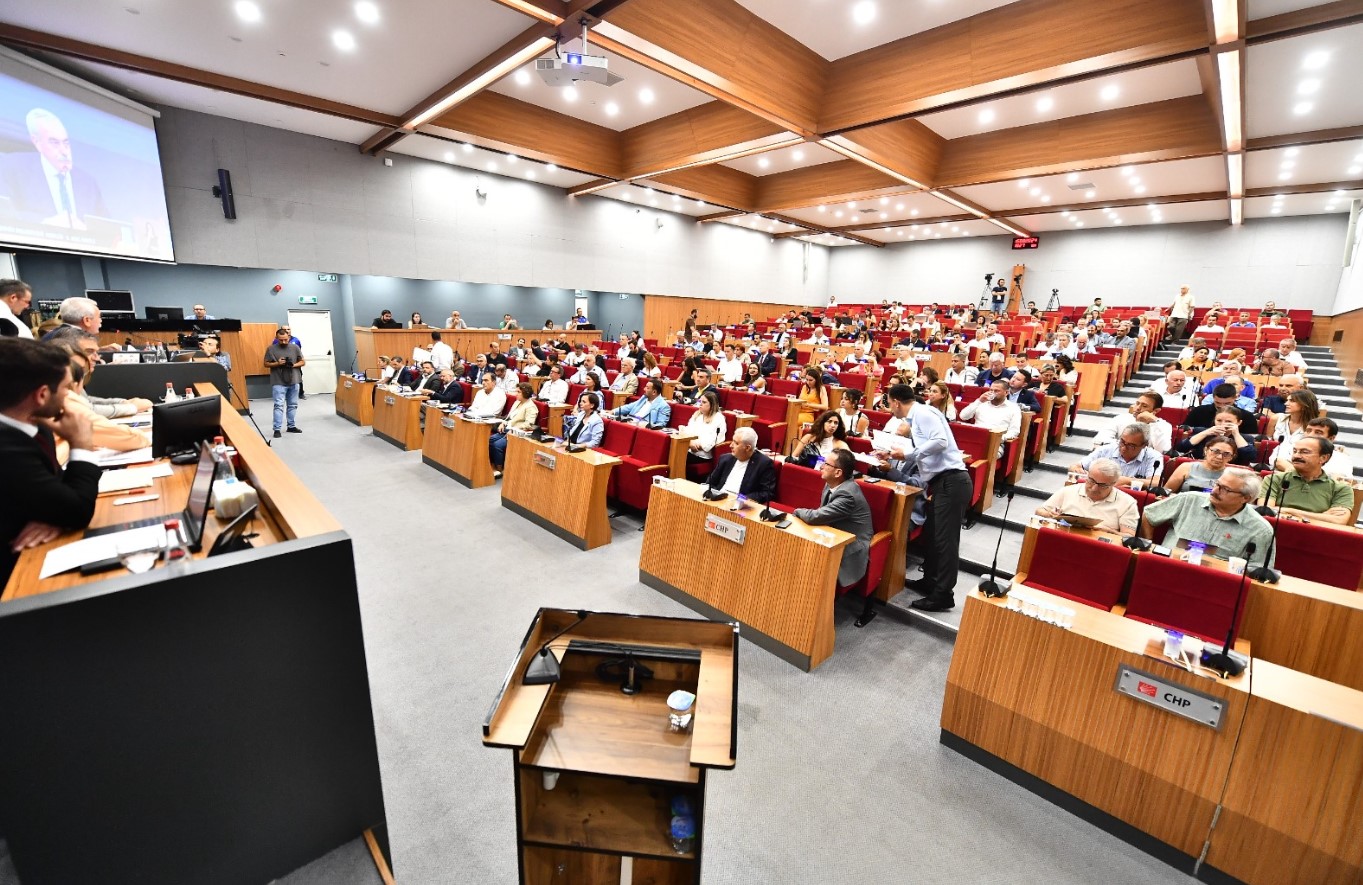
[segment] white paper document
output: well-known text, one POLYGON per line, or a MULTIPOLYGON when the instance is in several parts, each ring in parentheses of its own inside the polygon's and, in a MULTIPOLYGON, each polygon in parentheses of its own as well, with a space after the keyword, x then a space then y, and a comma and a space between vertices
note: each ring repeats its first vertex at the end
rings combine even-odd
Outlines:
POLYGON ((153 525, 81 539, 54 549, 46 554, 40 574, 42 579, 78 568, 88 564, 118 557, 121 550, 126 551, 136 546, 165 546, 166 531, 162 525, 153 525))
POLYGON ((134 464, 148 463, 154 460, 151 448, 148 447, 126 452, 120 452, 110 449, 96 449, 95 452, 99 465, 104 467, 119 466, 134 464))

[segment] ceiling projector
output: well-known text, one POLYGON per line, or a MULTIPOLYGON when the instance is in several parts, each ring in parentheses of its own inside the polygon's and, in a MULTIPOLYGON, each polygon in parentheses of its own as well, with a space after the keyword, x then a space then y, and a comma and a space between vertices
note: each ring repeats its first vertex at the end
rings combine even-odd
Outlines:
POLYGON ((569 52, 562 55, 536 59, 536 71, 548 86, 561 88, 568 87, 579 81, 587 81, 609 86, 621 81, 623 77, 608 70, 608 61, 605 57, 569 52))

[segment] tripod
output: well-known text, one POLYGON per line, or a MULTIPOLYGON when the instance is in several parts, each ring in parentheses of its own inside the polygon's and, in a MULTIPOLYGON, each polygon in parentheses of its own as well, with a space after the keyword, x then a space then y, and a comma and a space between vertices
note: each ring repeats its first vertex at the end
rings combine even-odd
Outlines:
MULTIPOLYGON (((1017 296, 1017 309, 1014 313, 1021 313, 1025 304, 1022 287, 1021 276, 1018 275, 1013 278, 1012 286, 1009 295, 1010 303, 1014 294, 1017 296)), ((1007 301, 1004 308, 1005 312, 1007 311, 1007 301)))
POLYGON ((1051 312, 1059 309, 1059 302, 1058 289, 1053 289, 1047 303, 1046 312, 1051 312))
POLYGON ((229 380, 228 383, 228 396, 229 408, 231 405, 231 398, 234 393, 238 401, 257 431, 268 446, 272 447, 272 441, 263 431, 259 426, 247 401, 237 392, 229 380))
POLYGON ((991 306, 992 297, 991 285, 994 274, 990 273, 985 275, 985 281, 978 307, 981 312, 987 309, 991 306))

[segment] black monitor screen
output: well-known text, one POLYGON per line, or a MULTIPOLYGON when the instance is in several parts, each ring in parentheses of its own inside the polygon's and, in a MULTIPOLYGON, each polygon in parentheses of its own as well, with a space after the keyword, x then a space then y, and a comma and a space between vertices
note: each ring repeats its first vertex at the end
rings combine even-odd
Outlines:
POLYGON ((132 294, 129 290, 105 290, 87 289, 85 293, 86 297, 94 300, 102 312, 108 314, 126 314, 135 315, 134 302, 132 294))
POLYGON ((217 396, 204 396, 176 402, 156 404, 153 409, 152 438, 152 457, 161 457, 191 448, 195 444, 211 439, 220 433, 221 409, 221 398, 217 396))
POLYGON ((148 306, 145 310, 147 320, 171 320, 182 321, 184 318, 184 310, 180 307, 156 307, 148 306))

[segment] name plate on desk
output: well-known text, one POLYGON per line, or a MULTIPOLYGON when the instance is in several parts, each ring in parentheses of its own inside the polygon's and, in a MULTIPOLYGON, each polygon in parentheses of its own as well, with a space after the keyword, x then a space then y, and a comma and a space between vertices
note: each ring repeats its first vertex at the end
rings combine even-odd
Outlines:
POLYGON ((442 427, 446 429, 453 430, 456 425, 455 419, 450 416, 443 416, 440 422, 442 427))
POLYGON ((550 453, 542 451, 537 451, 533 453, 533 460, 535 464, 550 470, 556 469, 556 456, 550 453))
POLYGON ((706 531, 717 535, 740 545, 744 543, 746 535, 746 526, 739 523, 721 518, 708 513, 705 518, 705 527, 706 531))
POLYGON ((396 399, 392 396, 385 396, 385 404, 391 406, 395 405, 396 399))
POLYGON ((1195 722, 1220 730, 1225 706, 1222 699, 1165 680, 1124 664, 1120 663, 1114 688, 1118 692, 1143 702, 1160 708, 1195 722))

